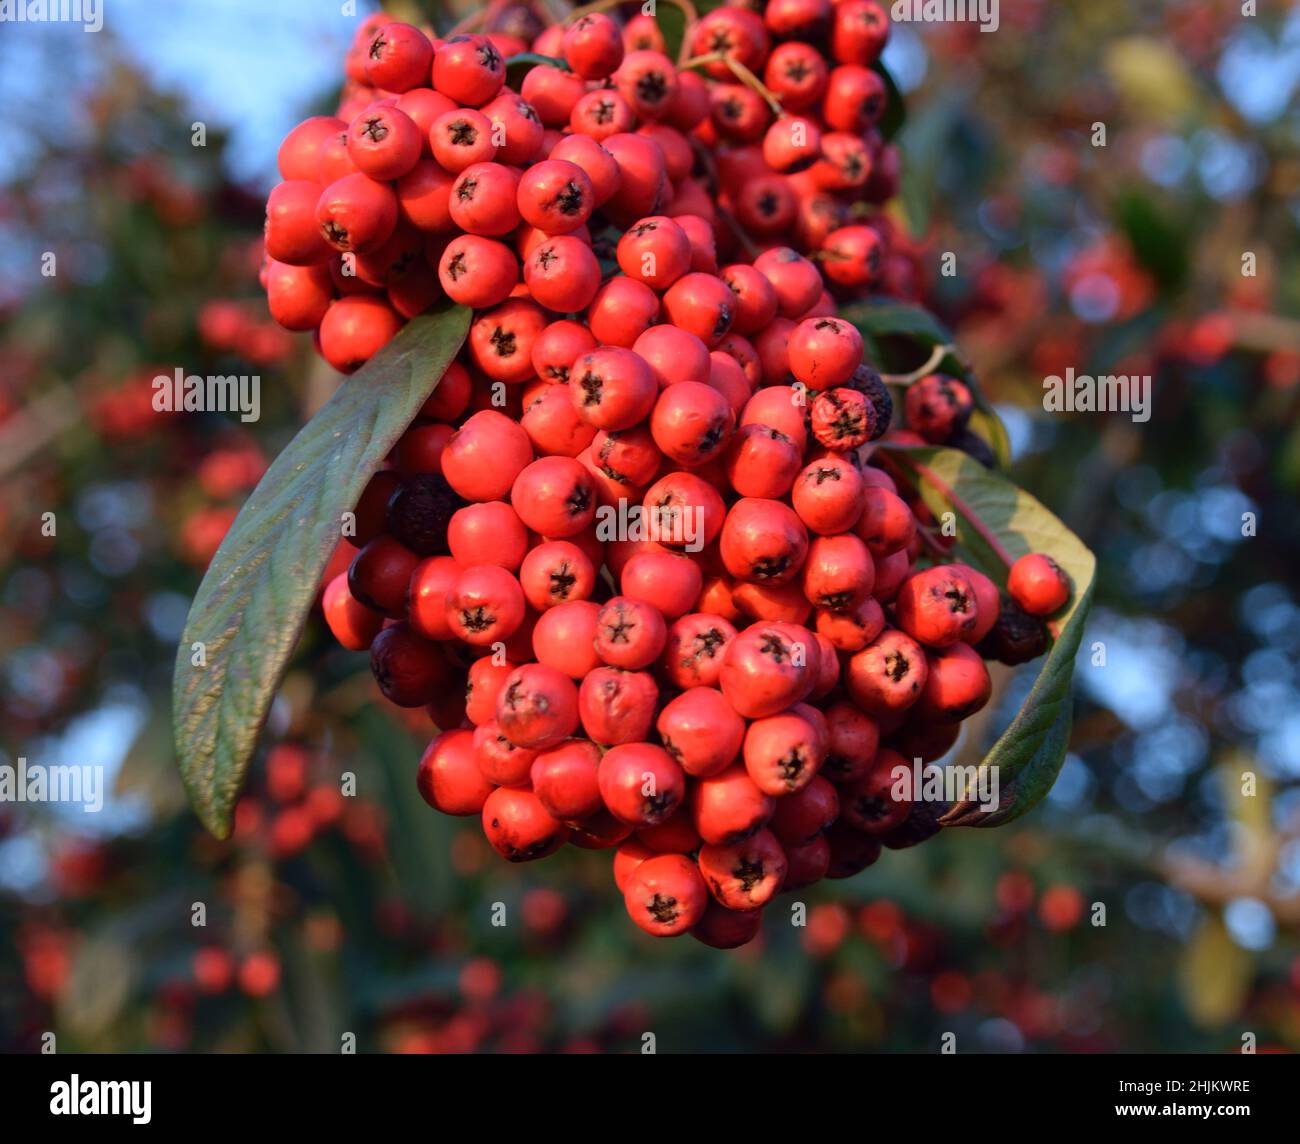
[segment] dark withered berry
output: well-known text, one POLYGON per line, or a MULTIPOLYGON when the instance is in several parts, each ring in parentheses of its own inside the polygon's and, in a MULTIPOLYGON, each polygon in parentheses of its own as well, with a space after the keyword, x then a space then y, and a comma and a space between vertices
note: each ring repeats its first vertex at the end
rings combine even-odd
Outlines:
POLYGON ((983 658, 1000 662, 1012 666, 1027 662, 1041 655, 1047 650, 1048 633, 1043 620, 1026 612, 1008 595, 1002 595, 1000 615, 991 631, 977 646, 977 650, 983 658))
POLYGON ((939 817, 946 811, 947 806, 941 803, 920 800, 913 802, 906 819, 891 830, 879 836, 881 843, 886 847, 892 849, 904 849, 925 841, 940 831, 939 817))
POLYGON ((467 503, 453 491, 441 473, 428 473, 409 478, 391 495, 387 508, 388 531, 406 547, 421 556, 448 555, 448 524, 453 514, 467 503))
POLYGON ((948 445, 953 448, 959 449, 965 452, 985 468, 992 469, 996 467, 996 458, 991 447, 984 439, 967 427, 959 431, 949 440, 948 445))
POLYGON ((878 371, 864 363, 855 369, 846 386, 863 394, 874 413, 873 425, 868 440, 879 439, 888 430, 893 416, 894 406, 892 396, 878 371))

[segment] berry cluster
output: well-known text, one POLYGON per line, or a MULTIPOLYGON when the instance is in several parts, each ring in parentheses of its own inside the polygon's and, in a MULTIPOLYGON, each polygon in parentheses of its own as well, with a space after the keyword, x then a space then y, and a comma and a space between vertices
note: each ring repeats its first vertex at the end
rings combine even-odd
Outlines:
POLYGON ((363 22, 347 61, 348 81, 337 116, 313 116, 289 132, 278 153, 282 181, 268 196, 263 279, 273 317, 289 330, 314 330, 320 351, 336 368, 351 373, 391 339, 404 322, 444 297, 484 310, 519 296, 559 314, 589 310, 592 328, 627 345, 662 314, 739 359, 751 375, 781 373, 778 350, 801 316, 834 308, 816 268, 794 259, 774 293, 750 265, 762 251, 779 266, 796 250, 815 257, 837 296, 867 287, 904 291, 915 273, 905 241, 881 214, 867 215, 896 191, 898 156, 875 128, 887 105, 884 81, 871 67, 887 39, 887 17, 875 0, 799 0, 768 5, 764 16, 734 6, 714 10, 689 29, 682 68, 667 57, 656 20, 639 14, 622 28, 605 13, 586 14, 529 39, 504 33, 454 35, 444 41, 378 15, 363 22), (506 85, 506 61, 528 50, 557 61, 528 69, 516 93, 506 85), (610 278, 601 265, 616 259, 624 274, 610 278), (719 271, 719 255, 738 262, 719 271))
MULTIPOLYGON (((496 33, 435 40, 404 23, 365 28, 350 59, 345 117, 309 120, 286 138, 268 211, 266 284, 273 314, 292 329, 317 328, 320 350, 338 369, 355 369, 413 316, 445 296, 475 309, 466 345, 356 506, 355 559, 324 593, 325 618, 344 647, 369 651, 381 692, 399 707, 426 707, 439 728, 418 769, 423 797, 443 813, 480 816, 491 845, 511 862, 542 858, 565 844, 615 850, 614 873, 632 919, 646 931, 730 948, 752 939, 774 894, 863 870, 888 846, 910 846, 938 830, 932 807, 899 796, 894 769, 941 757, 991 692, 984 657, 1018 662, 1046 648, 1043 615, 1061 605, 1039 564, 1027 569, 1014 606, 973 567, 922 560, 921 505, 871 458, 871 444, 892 431, 893 398, 836 303, 889 288, 890 227, 870 210, 894 193, 896 157, 875 131, 887 94, 874 63, 888 30, 874 0, 785 0, 763 10, 720 7, 687 29, 685 65, 669 60, 655 21, 587 13, 529 40, 496 33), (525 49, 558 61, 528 69, 517 93, 505 87, 505 58, 525 49)), ((905 401, 910 432, 935 441, 965 429, 971 392, 960 381, 935 377, 916 384, 905 401)))

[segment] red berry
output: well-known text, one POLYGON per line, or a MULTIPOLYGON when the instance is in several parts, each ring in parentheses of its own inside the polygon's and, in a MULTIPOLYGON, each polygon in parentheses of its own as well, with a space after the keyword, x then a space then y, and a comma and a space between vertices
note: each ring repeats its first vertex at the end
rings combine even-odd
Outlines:
POLYGON ((716 845, 730 844, 750 836, 771 819, 775 809, 775 800, 758 789, 740 764, 736 763, 715 774, 700 777, 698 782, 692 784, 690 792, 690 807, 695 828, 705 842, 716 845))
POLYGON ((395 107, 378 105, 364 112, 352 120, 348 128, 348 148, 353 161, 361 172, 375 180, 388 181, 399 179, 410 171, 419 160, 425 137, 410 117, 395 107))
POLYGON ((305 120, 290 131, 285 137, 278 150, 277 163, 281 177, 285 180, 303 180, 316 183, 318 176, 321 150, 330 139, 347 130, 347 123, 333 116, 314 116, 305 120))
POLYGON ((515 669, 498 695, 496 710, 497 723, 513 744, 542 751, 554 746, 577 730, 578 722, 578 692, 572 681, 560 671, 539 663, 525 665, 515 669))
POLYGON ((777 801, 776 810, 770 825, 772 832, 785 848, 806 846, 820 837, 838 817, 840 806, 839 796, 834 785, 820 774, 812 777, 808 784, 798 791, 777 801))
POLYGON ((802 789, 812 780, 821 765, 826 747, 816 727, 799 713, 787 712, 754 720, 745 733, 743 756, 746 770, 757 787, 765 793, 776 797, 789 795, 802 789))
POLYGON ((514 744, 503 731, 494 717, 477 725, 473 733, 473 744, 476 764, 483 777, 494 785, 514 787, 528 787, 531 766, 538 753, 535 749, 514 744))
POLYGON ((685 779, 681 769, 662 748, 646 743, 635 742, 614 746, 602 757, 599 768, 599 782, 601 795, 608 809, 618 818, 635 826, 654 825, 666 821, 682 802, 686 791, 685 779))
POLYGON ((991 694, 991 681, 981 656, 967 644, 959 643, 928 653, 926 681, 916 709, 919 716, 942 723, 961 721, 978 711, 988 702, 991 694))
POLYGON ((943 444, 966 426, 973 409, 973 397, 969 389, 963 382, 941 374, 930 374, 909 386, 904 400, 904 410, 908 425, 930 443, 943 444))
POLYGON ((777 893, 786 877, 787 863, 783 848, 770 831, 761 829, 753 835, 735 843, 705 845, 699 852, 699 868, 710 893, 718 903, 729 909, 752 910, 761 908, 777 893))
POLYGON ((812 633, 793 625, 761 622, 739 633, 727 646, 719 681, 723 694, 734 709, 746 718, 759 718, 776 714, 807 696, 815 684, 818 666, 819 650, 812 633))
POLYGON ((798 576, 807 554, 809 541, 806 528, 793 510, 779 501, 743 497, 729 511, 722 530, 720 552, 727 571, 738 579, 774 585, 787 584, 798 576))
MULTIPOLYGON (((329 245, 343 252, 365 253, 377 250, 392 234, 398 219, 397 199, 390 187, 361 173, 344 176, 319 193, 315 214, 322 236, 329 245)), ((276 258, 275 252, 268 247, 268 251, 276 258)))
POLYGON ((383 625, 383 615, 356 600, 348 589, 346 574, 340 573, 327 585, 322 598, 322 609, 326 622, 335 638, 343 647, 353 651, 367 650, 383 625))
POLYGON ((850 532, 834 536, 813 538, 804 564, 802 586, 807 599, 818 608, 838 612, 848 612, 866 603, 874 586, 875 570, 871 555, 861 540, 850 532))
POLYGON ((550 235, 569 234, 586 223, 594 207, 594 192, 591 181, 585 171, 575 163, 551 158, 531 167, 520 178, 517 194, 519 212, 526 222, 550 235))
POLYGON ((850 696, 863 711, 871 715, 887 716, 904 710, 917 701, 926 685, 928 670, 924 652, 916 642, 900 631, 888 629, 849 660, 846 671, 846 683, 850 696))
POLYGON ((569 389, 579 415, 590 424, 605 430, 626 430, 643 420, 653 408, 659 389, 649 368, 639 356, 626 349, 607 345, 579 358, 572 367, 569 389))
POLYGON ((597 666, 587 672, 581 683, 579 694, 580 717, 584 730, 594 741, 607 745, 638 742, 645 739, 653 722, 655 707, 659 697, 657 686, 652 676, 646 673, 605 666, 597 666))
POLYGON ((656 50, 640 50, 627 53, 613 78, 615 85, 635 114, 641 121, 662 119, 670 112, 678 90, 678 80, 675 66, 665 54, 656 50))
POLYGON ((846 702, 838 702, 829 707, 826 713, 828 728, 828 749, 821 773, 835 784, 853 783, 865 775, 874 761, 879 747, 880 733, 877 724, 854 705, 846 702))
MULTIPOLYGON (((851 462, 838 457, 828 457, 810 464, 800 472, 794 483, 791 498, 796 513, 811 532, 826 535, 842 532, 860 522, 865 493, 861 476, 851 462)), ((900 499, 900 503, 910 522, 912 515, 900 499)))
POLYGON ((548 813, 534 793, 526 790, 501 787, 489 794, 481 812, 485 835, 498 853, 511 862, 529 861, 547 856, 564 844, 568 836, 568 828, 548 813))
POLYGON ((446 593, 447 621, 456 637, 471 645, 484 647, 507 640, 519 629, 524 617, 524 598, 518 582, 510 572, 494 565, 476 565, 462 570, 446 593))
POLYGON ((651 415, 650 426, 655 443, 664 455, 680 466, 696 468, 720 456, 728 443, 735 424, 735 415, 728 401, 718 390, 703 382, 683 381, 671 385, 660 393, 651 415))
POLYGON ((417 774, 417 785, 421 795, 430 806, 446 814, 462 816, 478 814, 494 788, 482 775, 476 763, 473 742, 473 733, 467 730, 453 730, 444 732, 433 739, 422 756, 417 774))
POLYGON ((814 390, 825 390, 846 383, 862 360, 863 344, 862 336, 852 324, 836 318, 811 318, 800 322, 791 333, 788 351, 790 369, 795 378, 814 390))
POLYGON ((295 331, 313 330, 320 325, 333 300, 333 291, 328 270, 320 265, 296 266, 271 260, 266 268, 265 279, 268 307, 273 318, 284 328, 295 331))
MULTIPOLYGON (((697 612, 677 619, 668 630, 661 665, 664 676, 675 686, 684 689, 717 684, 727 646, 736 635, 736 630, 729 621, 721 616, 704 612, 697 612)), ((706 592, 702 588, 700 601, 702 606, 706 592)))
POLYGON ((510 491, 517 477, 532 459, 532 450, 526 434, 513 419, 493 410, 482 410, 469 418, 448 442, 442 457, 442 474, 457 493, 469 500, 486 501, 504 498, 510 491))
POLYGON ((432 69, 432 81, 435 89, 460 104, 471 107, 480 107, 496 96, 505 83, 505 68, 502 56, 488 38, 476 35, 456 35, 445 41, 434 53, 432 69))
POLYGON ((527 101, 510 91, 505 91, 483 107, 482 111, 493 124, 495 136, 500 145, 497 157, 501 163, 519 166, 529 163, 540 157, 545 130, 536 111, 527 101))
POLYGON ((374 87, 393 92, 404 92, 428 83, 434 54, 433 46, 423 32, 408 24, 395 22, 384 25, 371 39, 365 53, 365 74, 368 81, 374 87))
POLYGON ((394 618, 402 616, 405 612, 407 589, 414 571, 419 562, 419 556, 388 534, 382 533, 359 550, 349 565, 347 581, 350 593, 357 601, 376 611, 394 618))
POLYGON ((444 113, 434 120, 429 132, 429 136, 433 157, 442 168, 455 175, 475 164, 489 162, 496 157, 498 148, 493 138, 493 123, 484 113, 473 109, 461 108, 444 113))
POLYGON ((899 588, 895 603, 895 620, 906 633, 927 647, 944 648, 962 641, 970 642, 978 624, 978 604, 973 588, 964 576, 948 567, 938 566, 915 573, 906 579, 899 588))
POLYGON ((582 15, 566 29, 563 39, 563 52, 565 61, 573 72, 585 79, 598 80, 612 75, 624 57, 624 46, 618 25, 607 15, 598 12, 582 15))
POLYGON ((527 552, 519 572, 520 583, 528 603, 537 611, 542 612, 568 602, 588 600, 595 585, 595 570, 592 562, 580 548, 567 540, 553 540, 537 545, 527 552))
POLYGON ((1024 611, 1035 616, 1048 616, 1059 610, 1069 599, 1072 584, 1067 574, 1051 557, 1040 553, 1029 553, 1017 559, 1010 569, 1007 590, 1024 611))
POLYGON ((576 313, 587 307, 595 298, 600 287, 601 272, 599 263, 589 244, 576 237, 563 235, 539 243, 527 257, 524 267, 524 279, 533 297, 550 310, 561 313, 576 313))
POLYGON ((533 791, 548 813, 561 820, 583 819, 603 809, 597 777, 601 753, 594 743, 573 738, 537 755, 532 765, 530 775, 533 791))
POLYGON ((676 280, 663 297, 664 312, 673 324, 694 334, 711 347, 717 345, 731 328, 736 309, 736 300, 726 283, 712 274, 692 272, 676 280))
POLYGON ((517 202, 518 175, 513 169, 496 162, 475 163, 461 171, 453 185, 449 201, 450 216, 457 226, 470 234, 492 237, 499 237, 513 231, 521 222, 517 202))
POLYGON ((855 829, 871 834, 885 834, 906 820, 911 807, 910 798, 896 798, 899 776, 910 776, 911 764, 895 751, 886 748, 880 750, 866 774, 842 790, 841 820, 855 829))
POLYGON ((666 627, 662 614, 652 605, 644 601, 621 596, 612 599, 602 607, 597 619, 595 648, 602 660, 609 665, 634 670, 647 667, 658 658, 666 643, 666 627))
POLYGON ((668 703, 659 716, 656 726, 665 748, 689 776, 706 777, 723 771, 736 759, 745 735, 745 722, 731 707, 719 691, 709 687, 694 687, 668 703))
POLYGON ((645 859, 628 874, 624 887, 624 900, 630 917, 642 929, 655 936, 676 936, 694 927, 704 915, 708 900, 708 893, 699 869, 690 859, 678 854, 662 854, 645 859))

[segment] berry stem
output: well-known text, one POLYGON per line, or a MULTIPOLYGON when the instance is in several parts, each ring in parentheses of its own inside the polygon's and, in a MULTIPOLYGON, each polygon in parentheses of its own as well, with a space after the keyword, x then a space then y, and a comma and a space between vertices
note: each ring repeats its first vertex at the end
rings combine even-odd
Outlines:
POLYGON ((905 374, 881 374, 882 380, 887 384, 902 387, 907 387, 919 381, 934 371, 946 356, 956 353, 956 347, 946 343, 936 345, 925 363, 912 372, 905 374))
POLYGON ((779 99, 748 67, 729 54, 717 52, 690 58, 680 65, 683 68, 695 68, 718 62, 724 63, 738 80, 759 94, 765 101, 774 115, 779 117, 784 113, 779 99))

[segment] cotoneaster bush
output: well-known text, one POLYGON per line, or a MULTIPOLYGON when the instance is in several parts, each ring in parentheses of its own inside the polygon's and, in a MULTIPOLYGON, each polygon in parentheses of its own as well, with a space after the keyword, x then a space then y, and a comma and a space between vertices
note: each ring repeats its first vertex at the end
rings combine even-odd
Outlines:
MULTIPOLYGON (((324 618, 343 647, 368 653, 382 695, 401 708, 426 708, 437 730, 417 768, 420 794, 442 813, 479 817, 490 844, 509 862, 543 859, 565 845, 609 851, 630 918, 645 931, 730 948, 751 940, 778 894, 862 871, 887 849, 914 845, 974 812, 901 793, 899 776, 945 755, 992 693, 986 659, 1018 664, 1054 648, 1023 722, 1068 703, 1069 662, 1086 606, 1050 555, 1025 555, 1029 536, 1061 534, 1076 568, 1091 558, 1037 504, 1026 519, 998 515, 1005 482, 984 472, 997 453, 972 425, 996 423, 953 349, 934 338, 929 362, 909 375, 882 374, 873 350, 920 270, 907 241, 881 209, 898 190, 899 154, 884 132, 898 100, 878 62, 889 21, 875 0, 795 0, 687 14, 680 50, 652 17, 588 9, 533 35, 469 31, 443 36, 374 16, 357 30, 338 114, 307 119, 285 138, 267 207, 265 285, 271 314, 289 330, 312 331, 319 351, 340 372, 406 369, 404 325, 469 311, 384 458, 344 517, 352 565, 324 587, 324 618)), ((184 674, 184 645, 177 675, 183 767, 200 804, 236 788, 248 750, 185 741, 186 712, 206 686, 184 674)), ((985 762, 1008 768, 1016 814, 1043 794, 1063 752, 1013 725, 985 762)))

